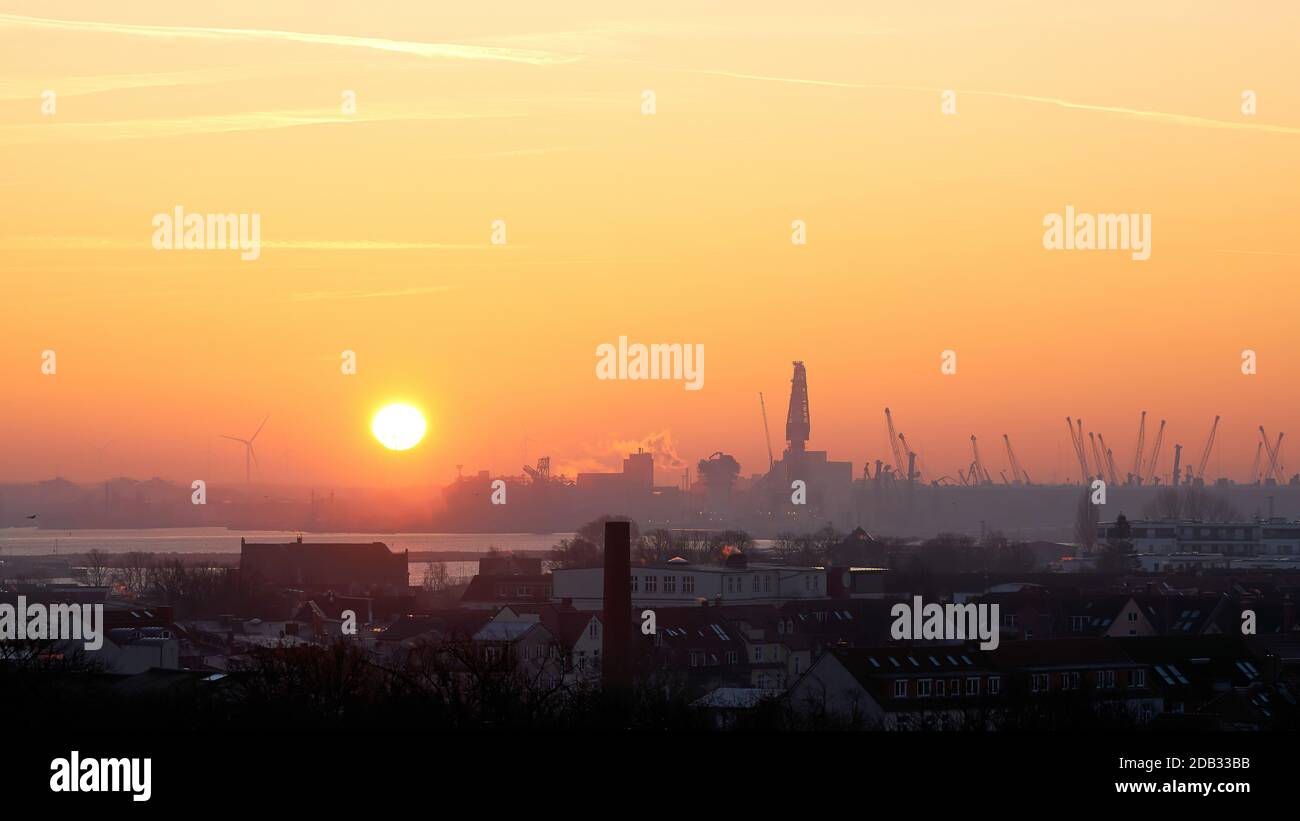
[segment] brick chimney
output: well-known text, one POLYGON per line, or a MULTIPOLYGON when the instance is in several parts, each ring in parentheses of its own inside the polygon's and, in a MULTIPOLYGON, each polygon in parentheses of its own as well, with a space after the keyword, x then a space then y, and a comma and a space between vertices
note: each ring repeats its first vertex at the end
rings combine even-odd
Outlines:
POLYGON ((632 630, 632 611, 630 577, 630 522, 608 521, 605 526, 603 594, 602 683, 607 690, 631 691, 630 641, 632 630))

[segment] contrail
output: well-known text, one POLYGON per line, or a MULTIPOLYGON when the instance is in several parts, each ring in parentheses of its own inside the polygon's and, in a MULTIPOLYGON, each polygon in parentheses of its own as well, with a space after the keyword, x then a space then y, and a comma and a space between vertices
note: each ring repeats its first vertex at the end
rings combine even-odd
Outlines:
MULTIPOLYGON (((1229 121, 1189 115, 1124 107, 1079 103, 1058 98, 1001 91, 951 89, 959 95, 994 97, 1049 105, 1066 109, 1091 111, 1201 128, 1256 131, 1294 135, 1300 133, 1300 127, 1295 127, 1262 123, 1229 121)), ((783 77, 701 69, 666 68, 662 70, 715 76, 736 79, 866 90, 914 91, 939 94, 949 89, 921 86, 885 84, 868 84, 783 77)))
POLYGON ((546 65, 573 61, 577 58, 561 56, 538 50, 457 44, 404 41, 382 38, 258 29, 219 28, 215 27, 146 25, 50 19, 17 15, 0 14, 0 25, 21 26, 69 31, 133 35, 158 38, 182 38, 220 40, 265 40, 370 49, 433 58, 503 61, 533 65, 546 65))

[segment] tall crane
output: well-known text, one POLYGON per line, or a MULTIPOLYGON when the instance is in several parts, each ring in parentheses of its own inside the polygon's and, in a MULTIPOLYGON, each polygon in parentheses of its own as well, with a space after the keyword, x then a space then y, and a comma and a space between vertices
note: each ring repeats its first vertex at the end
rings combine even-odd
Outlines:
POLYGON ((977 483, 992 484, 992 480, 990 475, 983 465, 978 449, 976 436, 972 434, 970 438, 972 447, 973 459, 973 466, 976 472, 977 483))
POLYGON ((1013 477, 1017 483, 1022 483, 1026 485, 1031 484, 1028 473, 1023 469, 1015 454, 1007 434, 1003 434, 1004 441, 1007 453, 1008 460, 1013 472, 1013 477))
POLYGON ((1090 441, 1094 460, 1097 470, 1096 474, 1100 477, 1105 475, 1105 466, 1103 462, 1101 452, 1098 447, 1096 435, 1091 430, 1088 434, 1090 441))
POLYGON ((1257 450, 1252 465, 1250 476, 1250 483, 1255 484, 1259 482, 1260 478, 1260 470, 1261 458, 1263 446, 1262 441, 1257 444, 1257 450))
POLYGON ((1204 474, 1215 440, 1218 425, 1220 420, 1220 416, 1216 415, 1210 431, 1202 454, 1197 466, 1194 476, 1198 482, 1203 482, 1204 474))
POLYGON ((1129 484, 1137 483, 1141 484, 1142 474, 1142 460, 1145 438, 1145 423, 1146 411, 1144 410, 1141 415, 1136 447, 1132 468, 1128 478, 1129 484))
POLYGON ((887 406, 884 411, 887 422, 889 438, 894 460, 896 475, 900 476, 904 475, 904 460, 902 451, 900 447, 898 435, 895 429, 890 410, 887 406))
POLYGON ((1114 462, 1112 450, 1107 448, 1102 434, 1098 432, 1097 437, 1100 443, 1101 449, 1105 457, 1106 472, 1111 485, 1118 485, 1117 470, 1114 462))
POLYGON ((759 392, 760 406, 762 416, 765 435, 765 441, 769 458, 769 472, 774 468, 774 458, 765 406, 764 398, 762 392, 759 392))
POLYGON ((1091 480, 1083 443, 1082 420, 1078 420, 1078 426, 1077 431, 1074 420, 1067 416, 1066 420, 1072 443, 1081 471, 1083 485, 1088 485, 1091 480))
POLYGON ((1166 421, 1162 419, 1160 423, 1155 441, 1153 445, 1150 460, 1147 467, 1145 483, 1149 483, 1154 479, 1160 454, 1166 421))
POLYGON ((915 475, 918 479, 922 474, 929 475, 925 465, 921 460, 919 454, 911 449, 905 438, 904 434, 900 432, 898 438, 901 445, 902 451, 909 460, 909 464, 912 459, 915 458, 916 465, 919 466, 919 472, 915 475))
POLYGON ((1266 478, 1272 475, 1280 485, 1285 482, 1284 473, 1280 459, 1280 448, 1284 433, 1279 432, 1276 442, 1270 445, 1262 424, 1259 429, 1263 442, 1263 446, 1269 459, 1269 467, 1265 474, 1266 478))

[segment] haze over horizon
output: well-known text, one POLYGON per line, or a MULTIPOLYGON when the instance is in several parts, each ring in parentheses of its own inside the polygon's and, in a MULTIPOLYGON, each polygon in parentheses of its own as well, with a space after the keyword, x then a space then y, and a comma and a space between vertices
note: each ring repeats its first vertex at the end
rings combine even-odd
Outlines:
POLYGON ((253 481, 294 486, 435 487, 481 469, 511 474, 549 454, 555 473, 613 469, 638 445, 654 452, 661 485, 719 449, 735 456, 746 476, 768 466, 757 394, 763 392, 775 450, 781 451, 792 359, 807 364, 814 448, 856 464, 890 457, 884 406, 935 477, 968 463, 973 433, 988 464, 1004 467, 1002 433, 1036 481, 1078 480, 1063 417, 1103 433, 1122 468, 1131 461, 1140 411, 1147 410, 1147 446, 1165 418, 1163 472, 1178 442, 1186 465, 1198 457, 1215 414, 1223 416, 1207 475, 1245 479, 1262 424, 1272 436, 1296 428, 1300 380, 1295 324, 1300 105, 1297 7, 1272 4, 1272 25, 1213 3, 1176 20, 1181 4, 1100 2, 1074 10, 1009 1, 868 12, 842 2, 815 13, 759 2, 743 18, 677 1, 629 15, 590 1, 555 10, 517 2, 429 15, 420 3, 397 2, 381 22, 365 10, 237 1, 198 11, 154 1, 110 8, 90 2, 9 1, 0 10, 0 417, 0 482, 127 477, 243 482, 244 448, 219 436, 248 437, 266 415, 253 481), (1065 210, 1152 214, 1152 257, 1043 250, 1043 215, 1065 210), (598 381, 595 349, 618 340, 704 345, 704 389, 689 392, 677 381, 598 381), (179 206, 192 213, 259 213, 260 258, 225 250, 155 251, 151 218, 179 206), (429 423, 425 440, 407 452, 384 450, 370 434, 371 416, 392 401, 418 406, 429 423), (1242 350, 1258 352, 1258 374, 1241 374, 1242 350), (807 246, 790 243, 792 220, 807 222, 807 246), (1257 92, 1258 114, 1240 113, 1242 90, 1257 92), (942 351, 957 352, 958 373, 940 374, 942 351), (941 92, 955 90, 957 114, 940 114, 941 92), (340 352, 356 352, 357 374, 340 373, 340 352), (57 375, 41 373, 44 350, 57 352, 57 375), (493 220, 508 225, 508 243, 492 245, 493 220), (42 114, 42 91, 57 93, 57 113, 42 114), (345 90, 356 92, 356 114, 339 112, 345 90), (642 114, 643 91, 654 90, 657 112, 642 114))

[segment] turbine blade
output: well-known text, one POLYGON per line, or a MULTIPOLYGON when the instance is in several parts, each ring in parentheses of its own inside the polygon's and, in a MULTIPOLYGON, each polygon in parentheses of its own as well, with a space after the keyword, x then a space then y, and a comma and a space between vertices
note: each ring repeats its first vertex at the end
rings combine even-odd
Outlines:
POLYGON ((247 446, 249 454, 252 456, 253 463, 260 468, 260 464, 257 458, 256 453, 250 441, 247 446))
POLYGON ((269 418, 269 414, 268 414, 258 428, 249 441, 255 440, 260 433, 269 418))
POLYGON ((220 438, 223 438, 243 443, 247 445, 248 444, 247 440, 235 437, 224 435, 220 435, 220 438))

